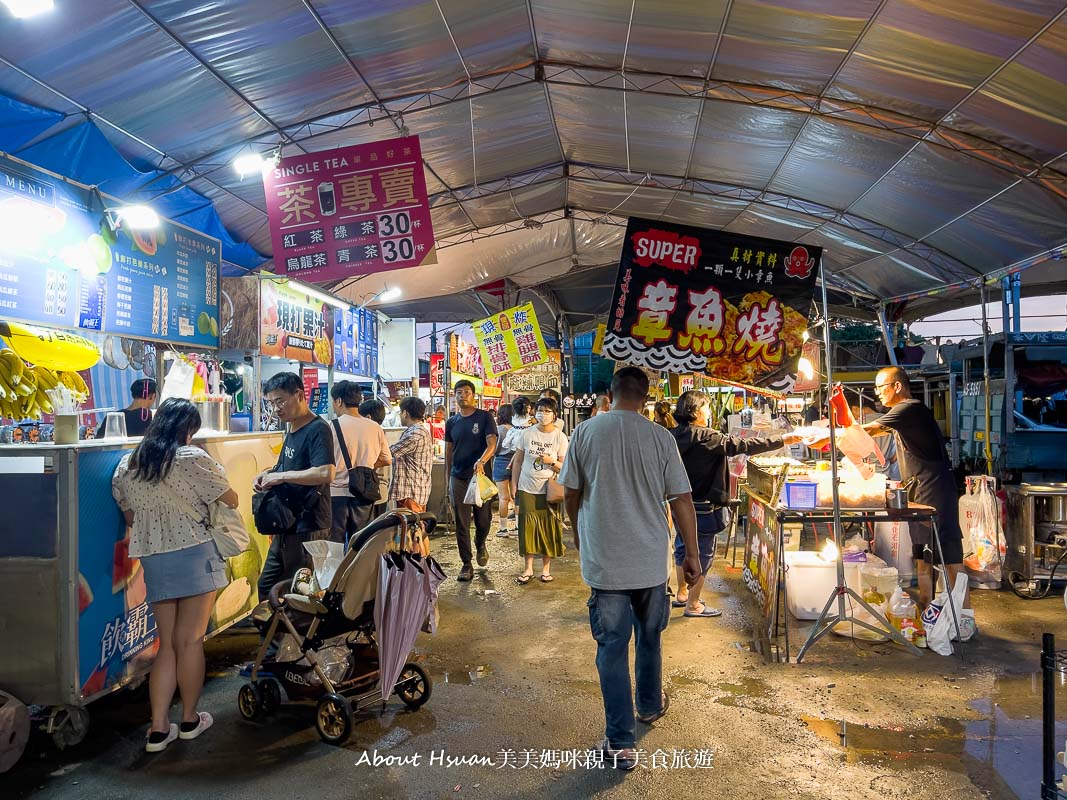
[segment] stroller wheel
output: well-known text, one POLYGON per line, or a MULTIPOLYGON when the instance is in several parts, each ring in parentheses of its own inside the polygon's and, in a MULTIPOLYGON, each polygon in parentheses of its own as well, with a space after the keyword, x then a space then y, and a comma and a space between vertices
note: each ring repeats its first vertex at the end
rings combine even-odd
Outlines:
POLYGON ((409 661, 404 666, 403 670, 397 681, 394 692, 409 708, 416 709, 422 706, 429 700, 432 690, 432 683, 429 677, 422 667, 409 661))
POLYGON ((260 693, 262 710, 262 715, 269 715, 275 712, 280 706, 282 701, 281 694, 281 689, 278 682, 273 679, 262 679, 257 682, 257 687, 260 693))
POLYGON ((341 745, 347 740, 351 732, 353 721, 353 714, 348 700, 337 694, 326 694, 319 701, 316 712, 316 727, 321 739, 330 744, 341 745))
POLYGON ((238 711, 245 720, 252 721, 260 719, 265 712, 263 692, 257 684, 247 683, 241 686, 238 695, 238 711))

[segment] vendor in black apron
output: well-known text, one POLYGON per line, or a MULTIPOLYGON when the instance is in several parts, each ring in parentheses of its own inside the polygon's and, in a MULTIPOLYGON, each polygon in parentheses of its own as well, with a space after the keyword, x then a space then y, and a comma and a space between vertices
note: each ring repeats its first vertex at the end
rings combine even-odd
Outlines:
MULTIPOLYGON (((937 528, 947 570, 947 587, 954 585, 956 577, 963 569, 963 547, 958 508, 959 498, 941 431, 931 410, 911 395, 907 373, 899 367, 888 367, 877 372, 874 390, 879 400, 890 410, 876 421, 862 426, 872 437, 891 432, 897 436, 897 453, 902 480, 914 479, 911 495, 915 502, 937 508, 937 528)), ((911 524, 910 530, 918 572, 920 605, 924 607, 931 601, 933 594, 933 565, 937 560, 937 551, 932 539, 932 526, 911 524)), ((963 614, 960 623, 963 640, 971 639, 976 631, 971 611, 963 614)), ((963 608, 971 609, 969 592, 963 608)))

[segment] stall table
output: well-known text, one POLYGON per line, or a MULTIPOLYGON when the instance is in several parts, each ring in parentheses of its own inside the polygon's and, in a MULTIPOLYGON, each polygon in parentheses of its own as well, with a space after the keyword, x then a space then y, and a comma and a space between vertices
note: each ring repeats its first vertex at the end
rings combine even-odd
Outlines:
MULTIPOLYGON (((777 662, 788 662, 790 658, 789 630, 783 553, 785 546, 785 526, 789 524, 824 523, 833 521, 833 509, 801 510, 775 507, 767 497, 756 493, 748 488, 748 514, 743 567, 744 581, 760 603, 762 611, 761 633, 769 645, 769 655, 777 662), (778 638, 784 638, 784 656, 778 644, 778 638)), ((895 510, 881 509, 841 509, 841 524, 885 522, 929 523, 934 526, 936 539, 936 509, 930 506, 912 504, 906 509, 895 510)))

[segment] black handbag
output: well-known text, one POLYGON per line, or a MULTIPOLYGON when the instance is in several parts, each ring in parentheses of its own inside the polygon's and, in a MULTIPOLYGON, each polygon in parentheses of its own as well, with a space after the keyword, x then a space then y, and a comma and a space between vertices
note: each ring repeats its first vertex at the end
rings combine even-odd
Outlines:
POLYGON ((263 535, 276 535, 288 533, 296 528, 297 517, 290 505, 278 490, 270 489, 265 492, 254 493, 252 500, 253 516, 257 530, 263 535))
POLYGON ((356 499, 366 504, 373 504, 379 502, 381 498, 380 484, 378 478, 377 472, 372 468, 361 466, 353 468, 348 450, 338 421, 336 417, 332 422, 337 439, 348 474, 348 485, 350 493, 356 499))

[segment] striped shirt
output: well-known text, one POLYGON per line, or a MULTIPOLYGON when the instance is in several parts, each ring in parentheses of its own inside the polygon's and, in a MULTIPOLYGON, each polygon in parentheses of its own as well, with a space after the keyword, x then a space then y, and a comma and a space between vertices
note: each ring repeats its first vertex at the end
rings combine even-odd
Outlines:
POLYGON ((427 505, 429 499, 431 486, 431 472, 433 460, 433 440, 428 427, 422 423, 417 423, 407 428, 397 442, 389 448, 393 457, 392 476, 388 499, 395 501, 410 499, 423 506, 427 505))

